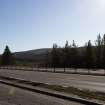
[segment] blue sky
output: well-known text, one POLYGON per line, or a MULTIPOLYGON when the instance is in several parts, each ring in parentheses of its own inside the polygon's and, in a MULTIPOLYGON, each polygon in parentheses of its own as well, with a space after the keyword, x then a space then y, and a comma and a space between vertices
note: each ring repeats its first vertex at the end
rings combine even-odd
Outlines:
POLYGON ((88 41, 90 38, 93 42, 98 34, 99 33, 104 34, 105 32, 105 0, 0 0, 0 53, 2 53, 4 49, 5 45, 9 45, 11 51, 21 51, 42 48, 52 47, 53 43, 57 43, 59 45, 63 46, 66 40, 68 40, 71 44, 72 40, 75 40, 79 46, 84 45, 86 41, 88 41))

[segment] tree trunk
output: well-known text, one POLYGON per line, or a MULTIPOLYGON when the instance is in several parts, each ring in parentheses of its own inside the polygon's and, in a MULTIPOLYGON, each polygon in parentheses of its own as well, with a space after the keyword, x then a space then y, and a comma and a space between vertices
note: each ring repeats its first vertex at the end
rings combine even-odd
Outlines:
POLYGON ((90 69, 88 69, 88 74, 90 74, 90 69))
POLYGON ((66 68, 64 66, 64 72, 66 72, 66 68))
POLYGON ((55 66, 54 68, 54 73, 55 71, 55 66))
POLYGON ((77 73, 77 68, 75 68, 75 73, 77 73))

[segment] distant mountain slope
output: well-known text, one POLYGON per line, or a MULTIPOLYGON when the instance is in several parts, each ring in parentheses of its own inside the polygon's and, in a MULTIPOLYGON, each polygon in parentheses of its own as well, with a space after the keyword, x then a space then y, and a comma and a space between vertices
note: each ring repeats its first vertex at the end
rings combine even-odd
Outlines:
MULTIPOLYGON (((51 52, 51 48, 44 48, 42 49, 38 49, 26 51, 17 52, 13 53, 13 54, 17 61, 19 61, 20 65, 22 63, 29 63, 27 64, 32 63, 44 63, 46 61, 48 54, 48 52, 51 52)), ((85 47, 79 47, 78 50, 81 54, 81 51, 85 50, 85 47)))
POLYGON ((14 56, 17 60, 26 61, 30 61, 39 62, 43 62, 45 60, 48 53, 49 52, 51 52, 51 48, 45 48, 41 49, 31 50, 28 51, 16 52, 13 54, 14 56))

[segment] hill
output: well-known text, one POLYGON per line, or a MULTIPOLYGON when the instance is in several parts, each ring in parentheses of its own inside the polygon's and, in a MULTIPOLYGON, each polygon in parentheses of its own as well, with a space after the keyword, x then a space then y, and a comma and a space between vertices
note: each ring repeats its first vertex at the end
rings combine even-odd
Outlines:
POLYGON ((26 51, 18 52, 13 53, 13 54, 15 58, 18 62, 23 62, 21 63, 25 62, 23 63, 29 62, 27 63, 31 62, 32 64, 32 62, 36 63, 40 63, 44 62, 47 57, 49 51, 50 52, 51 52, 51 48, 44 48, 42 49, 38 49, 26 51))
MULTIPOLYGON (((45 63, 45 62, 48 57, 48 53, 51 52, 51 48, 45 48, 41 49, 38 49, 26 51, 17 52, 13 53, 15 60, 16 58, 17 64, 21 65, 22 64, 27 65, 31 64, 32 65, 38 63, 45 63)), ((82 47, 79 47, 78 49, 81 54, 81 50, 82 51, 86 48, 82 47)))

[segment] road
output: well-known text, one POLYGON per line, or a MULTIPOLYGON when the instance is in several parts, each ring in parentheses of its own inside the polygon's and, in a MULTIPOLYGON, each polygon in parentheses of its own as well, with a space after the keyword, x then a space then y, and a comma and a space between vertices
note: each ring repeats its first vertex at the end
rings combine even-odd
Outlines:
POLYGON ((80 88, 92 90, 96 91, 100 91, 105 92, 105 76, 96 76, 88 75, 72 74, 68 74, 58 73, 42 72, 29 71, 15 70, 2 70, 4 69, 0 70, 0 75, 4 76, 8 76, 18 78, 29 80, 37 82, 47 83, 51 84, 55 84, 65 86, 72 86, 80 88))
POLYGON ((79 103, 78 103, 65 100, 49 96, 40 94, 38 93, 36 93, 24 90, 10 86, 2 84, 0 84, 0 105, 84 105, 79 103))

